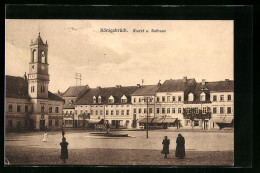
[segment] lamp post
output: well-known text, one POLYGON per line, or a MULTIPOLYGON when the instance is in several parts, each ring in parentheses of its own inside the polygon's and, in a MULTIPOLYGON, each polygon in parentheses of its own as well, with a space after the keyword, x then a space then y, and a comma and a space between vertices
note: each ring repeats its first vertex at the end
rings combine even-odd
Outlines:
POLYGON ((148 137, 148 111, 149 107, 148 109, 149 102, 152 102, 153 98, 148 96, 146 98, 145 96, 143 100, 147 103, 147 116, 146 129, 147 139, 148 137))

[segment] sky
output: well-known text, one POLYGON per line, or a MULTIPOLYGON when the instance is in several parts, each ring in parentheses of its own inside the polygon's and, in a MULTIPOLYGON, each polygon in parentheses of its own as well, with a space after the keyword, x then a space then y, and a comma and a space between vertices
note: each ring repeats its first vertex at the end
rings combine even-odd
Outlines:
POLYGON ((30 49, 31 40, 35 40, 38 36, 39 31, 44 43, 47 39, 48 45, 48 58, 50 79, 49 90, 53 92, 59 91, 63 92, 70 86, 76 86, 75 73, 81 73, 82 78, 81 85, 89 85, 92 89, 98 86, 105 87, 111 87, 116 85, 131 86, 142 83, 142 78, 144 81, 143 85, 153 85, 171 79, 182 79, 185 75, 188 78, 195 78, 198 83, 203 79, 207 81, 218 81, 228 79, 233 80, 234 44, 234 22, 230 20, 119 20, 10 20, 5 21, 6 26, 5 31, 5 75, 22 76, 29 71, 30 49), (100 28, 126 28, 128 32, 100 32, 100 28), (166 32, 151 32, 151 29, 166 30, 166 32), (144 29, 146 32, 133 32, 133 29, 144 29))

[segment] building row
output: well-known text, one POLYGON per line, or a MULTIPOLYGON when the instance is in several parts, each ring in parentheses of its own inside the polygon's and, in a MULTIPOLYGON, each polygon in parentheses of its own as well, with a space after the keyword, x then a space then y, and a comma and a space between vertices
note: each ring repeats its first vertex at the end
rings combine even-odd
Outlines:
POLYGON ((103 88, 99 87, 95 88, 90 88, 87 86, 69 87, 61 96, 65 101, 63 112, 64 116, 64 127, 93 127, 93 124, 97 124, 104 121, 109 124, 113 128, 145 128, 146 124, 154 128, 198 128, 207 129, 227 127, 232 127, 234 116, 234 82, 227 79, 225 81, 209 82, 202 80, 202 82, 198 82, 194 79, 185 78, 175 80, 171 79, 156 85, 150 85, 124 86, 118 85, 114 87, 103 88))

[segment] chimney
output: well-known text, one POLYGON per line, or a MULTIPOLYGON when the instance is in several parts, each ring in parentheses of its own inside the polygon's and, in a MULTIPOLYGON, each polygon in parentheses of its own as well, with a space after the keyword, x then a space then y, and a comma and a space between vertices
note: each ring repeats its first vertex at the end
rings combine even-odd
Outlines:
POLYGON ((228 82, 229 80, 230 79, 225 79, 225 82, 228 82))
POLYGON ((183 77, 183 82, 187 82, 187 77, 185 77, 187 76, 183 77))
POLYGON ((60 91, 58 89, 57 93, 60 94, 60 91))
POLYGON ((140 84, 137 84, 137 87, 140 88, 140 84))
POLYGON ((101 89, 101 86, 97 86, 97 89, 101 89))
POLYGON ((158 86, 161 86, 161 82, 160 84, 161 79, 160 81, 159 79, 158 86))
POLYGON ((25 71, 24 78, 27 82, 27 76, 25 71))
POLYGON ((204 86, 206 82, 206 80, 204 79, 202 79, 202 85, 204 86))
POLYGON ((121 85, 116 85, 116 88, 121 88, 121 85))

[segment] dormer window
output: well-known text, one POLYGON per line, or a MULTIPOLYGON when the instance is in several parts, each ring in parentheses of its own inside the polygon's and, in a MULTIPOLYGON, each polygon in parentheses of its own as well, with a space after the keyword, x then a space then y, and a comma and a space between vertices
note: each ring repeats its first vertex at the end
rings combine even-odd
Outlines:
POLYGON ((188 96, 188 101, 193 101, 194 100, 194 96, 193 93, 190 93, 188 96))
POLYGON ((200 95, 200 101, 206 101, 206 95, 203 91, 200 95))
POLYGON ((111 95, 108 100, 108 103, 114 103, 114 97, 111 95))
POLYGON ((96 103, 96 97, 94 95, 93 99, 93 103, 96 103))
POLYGON ((101 103, 102 99, 103 98, 99 95, 98 99, 98 103, 101 103))
POLYGON ((121 98, 121 103, 127 103, 127 98, 124 94, 121 98))

